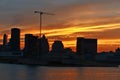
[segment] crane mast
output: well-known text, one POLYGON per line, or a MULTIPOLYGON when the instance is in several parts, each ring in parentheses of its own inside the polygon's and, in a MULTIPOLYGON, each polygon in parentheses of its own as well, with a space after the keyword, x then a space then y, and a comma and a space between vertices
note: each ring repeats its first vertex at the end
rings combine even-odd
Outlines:
POLYGON ((45 12, 39 11, 34 11, 34 13, 38 13, 40 17, 40 34, 39 35, 41 39, 42 31, 42 15, 44 14, 49 15, 53 15, 55 14, 45 12))

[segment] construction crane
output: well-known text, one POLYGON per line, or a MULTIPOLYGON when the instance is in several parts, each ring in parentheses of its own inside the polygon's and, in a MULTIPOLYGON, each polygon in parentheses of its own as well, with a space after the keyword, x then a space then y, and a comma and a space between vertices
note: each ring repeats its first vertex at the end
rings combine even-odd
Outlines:
POLYGON ((53 15, 55 14, 45 12, 39 11, 34 11, 34 13, 38 13, 40 16, 40 37, 41 39, 42 29, 42 15, 44 14, 49 15, 53 15))

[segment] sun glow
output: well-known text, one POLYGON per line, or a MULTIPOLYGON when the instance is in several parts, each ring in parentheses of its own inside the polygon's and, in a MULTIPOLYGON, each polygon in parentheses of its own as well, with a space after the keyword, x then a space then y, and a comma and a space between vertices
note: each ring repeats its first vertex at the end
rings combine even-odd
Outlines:
POLYGON ((66 28, 58 29, 53 29, 49 30, 51 29, 47 30, 43 30, 43 34, 46 33, 48 33, 47 36, 51 36, 62 35, 68 35, 78 32, 99 32, 110 29, 115 29, 119 28, 120 24, 120 23, 115 23, 117 24, 109 24, 105 25, 91 26, 79 26, 81 25, 77 26, 71 26, 66 28))

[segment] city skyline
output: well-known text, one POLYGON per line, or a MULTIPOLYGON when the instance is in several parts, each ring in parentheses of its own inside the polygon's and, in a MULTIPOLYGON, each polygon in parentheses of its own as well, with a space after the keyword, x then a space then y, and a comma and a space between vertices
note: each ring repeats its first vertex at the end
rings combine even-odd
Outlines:
POLYGON ((119 60, 120 54, 120 48, 116 48, 115 51, 115 52, 110 51, 108 52, 100 52, 102 53, 97 52, 97 39, 93 38, 77 37, 76 42, 76 50, 75 52, 69 47, 66 48, 61 40, 54 40, 54 43, 52 44, 52 48, 50 51, 49 43, 47 37, 44 35, 42 35, 42 37, 35 36, 32 34, 25 34, 25 47, 22 49, 20 49, 20 36, 21 30, 18 28, 11 28, 11 36, 10 41, 7 40, 7 36, 5 33, 3 36, 3 43, 4 44, 0 45, 0 60, 4 62, 22 64, 42 65, 54 65, 58 66, 59 65, 64 65, 65 67, 65 63, 67 66, 71 66, 72 64, 75 66, 106 66, 118 66, 119 64, 120 58, 119 60), (105 65, 102 61, 106 60, 105 65), (93 61, 93 63, 88 63, 89 61, 93 61), (99 61, 103 63, 102 64, 100 63, 99 65, 99 61), (96 61, 98 61, 98 64, 96 64, 96 61), (106 65, 106 63, 107 61, 108 65, 106 65), (109 64, 112 63, 111 65, 109 64), (95 60, 95 64, 94 62, 95 60))
MULTIPOLYGON (((93 38, 77 37, 76 40, 76 44, 74 48, 75 48, 73 51, 72 47, 68 46, 69 47, 64 47, 64 42, 63 44, 62 40, 57 40, 59 39, 54 40, 54 41, 50 47, 47 37, 43 34, 42 36, 41 34, 41 39, 39 36, 28 33, 27 33, 23 36, 25 37, 24 40, 24 47, 22 48, 20 48, 20 34, 21 32, 19 28, 11 28, 11 36, 9 40, 8 39, 7 37, 9 36, 6 34, 3 35, 2 45, 1 43, 0 47, 1 45, 1 51, 26 51, 24 50, 28 48, 28 50, 36 49, 35 51, 40 50, 37 48, 43 48, 42 50, 45 51, 49 51, 44 53, 46 53, 53 51, 53 49, 56 50, 56 47, 53 48, 53 46, 57 41, 57 45, 55 45, 59 47, 60 46, 59 45, 63 46, 63 49, 68 49, 76 53, 80 51, 80 52, 85 53, 89 53, 93 54, 98 53, 103 53, 106 51, 99 52, 98 49, 98 45, 97 38, 93 38), (41 41, 42 41, 42 45, 41 45, 41 41), (43 46, 41 47, 40 46, 40 45, 43 46), (61 44, 58 44, 59 43, 61 44)), ((119 47, 114 50, 116 52, 117 49, 119 49, 119 47)), ((113 51, 109 51, 109 52, 113 52, 114 53, 113 51)), ((34 50, 32 51, 35 53, 34 50)), ((59 49, 61 48, 57 48, 59 49)), ((28 51, 27 53, 29 53, 28 51)))
MULTIPOLYGON (((57 50, 58 48, 58 52, 60 51, 64 51, 64 49, 71 49, 72 51, 71 47, 67 46, 69 47, 64 47, 64 43, 63 45, 62 40, 54 40, 54 42, 51 47, 50 47, 47 37, 45 35, 41 35, 41 37, 31 34, 27 33, 23 36, 25 36, 24 41, 24 47, 20 49, 20 38, 21 30, 18 28, 11 28, 11 36, 9 40, 8 39, 7 37, 9 36, 6 34, 3 35, 3 38, 1 46, 1 51, 22 51, 35 49, 35 51, 40 50, 38 49, 43 50, 43 53, 48 53, 49 51, 53 51, 52 52, 57 50), (42 44, 41 42, 42 40, 42 44)), ((95 53, 97 53, 97 39, 88 38, 82 37, 77 37, 76 40, 76 47, 75 45, 76 52, 75 50, 76 54, 78 52, 77 49, 81 49, 81 50, 78 51, 84 51, 88 53, 88 52, 92 54, 95 53), (83 47, 82 50, 81 48, 82 47, 83 47)), ((28 53, 32 52, 30 51, 31 52, 26 52, 28 53)), ((34 53, 34 50, 33 51, 34 53)))
MULTIPOLYGON (((98 52, 101 51, 109 51, 114 50, 118 47, 120 46, 120 40, 119 36, 120 32, 119 29, 120 24, 119 17, 119 11, 120 9, 119 0, 105 0, 107 1, 101 0, 90 0, 92 1, 86 0, 82 1, 82 0, 69 0, 64 1, 54 0, 50 1, 46 0, 42 1, 36 0, 32 1, 32 0, 27 1, 21 0, 22 1, 12 0, 9 4, 9 1, 3 0, 5 1, 2 0, 0 4, 1 8, 0 9, 1 10, 0 17, 0 43, 2 43, 2 38, 4 33, 9 34, 8 38, 9 37, 10 39, 10 31, 9 31, 11 27, 15 27, 20 28, 22 32, 21 35, 21 40, 23 43, 24 38, 23 35, 27 33, 35 34, 39 34, 39 16, 34 14, 33 11, 38 10, 55 13, 57 15, 51 16, 43 16, 43 32, 47 37, 49 41, 50 45, 51 44, 55 41, 54 40, 58 39, 62 40, 65 46, 66 47, 70 47, 75 48, 76 42, 76 38, 78 37, 97 38, 98 38, 98 52), (22 5, 15 5, 19 3, 22 5)), ((24 45, 25 44, 21 43, 22 44, 24 45)))

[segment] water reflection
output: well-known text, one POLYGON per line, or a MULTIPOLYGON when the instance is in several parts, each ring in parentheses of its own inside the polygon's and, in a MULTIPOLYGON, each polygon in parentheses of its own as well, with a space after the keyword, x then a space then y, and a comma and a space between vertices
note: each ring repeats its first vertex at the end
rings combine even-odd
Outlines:
POLYGON ((44 67, 28 66, 22 65, 6 64, 0 64, 0 76, 1 80, 120 80, 120 68, 110 67, 44 67))
POLYGON ((45 68, 44 67, 45 71, 42 75, 43 75, 43 80, 74 80, 72 79, 77 80, 79 77, 79 75, 77 71, 79 69, 75 68, 69 68, 67 67, 63 68, 59 67, 55 67, 53 68, 45 68), (48 75, 47 76, 47 77, 44 76, 48 75))
POLYGON ((93 67, 89 68, 91 67, 87 68, 89 67, 84 68, 86 67, 82 68, 84 67, 79 68, 75 67, 68 67, 64 68, 63 66, 63 68, 59 67, 55 68, 46 68, 44 67, 45 70, 43 74, 43 78, 41 79, 46 80, 120 80, 120 72, 119 68, 107 67, 96 67, 98 68, 93 67), (48 75, 47 76, 47 77, 44 76, 48 75))
POLYGON ((82 74, 83 74, 82 79, 85 80, 120 80, 120 72, 119 68, 111 67, 103 67, 95 68, 91 67, 93 68, 84 68, 83 72, 84 71, 82 74), (86 78, 86 76, 87 76, 87 77, 86 78))

